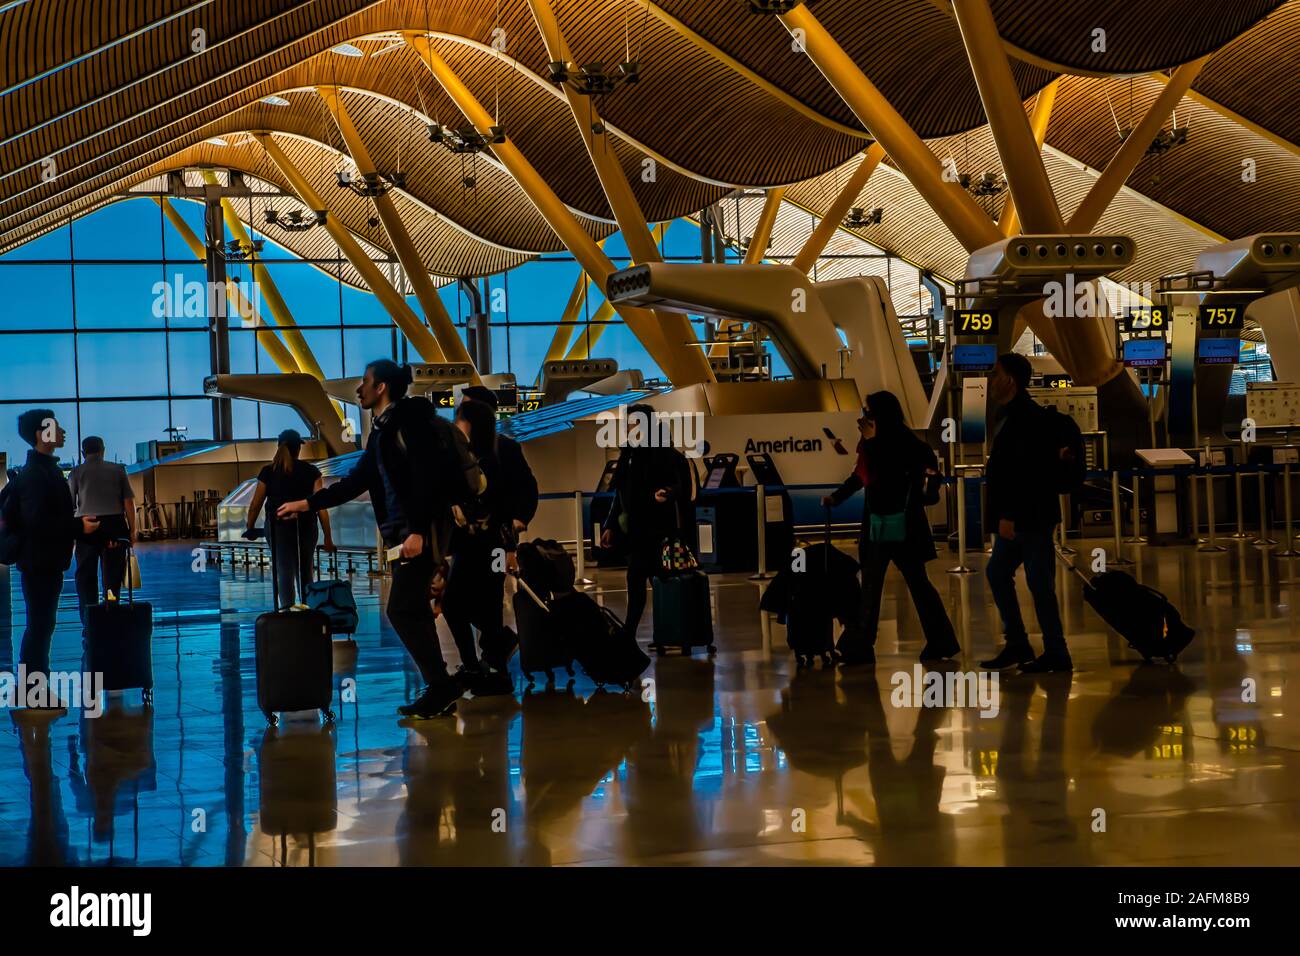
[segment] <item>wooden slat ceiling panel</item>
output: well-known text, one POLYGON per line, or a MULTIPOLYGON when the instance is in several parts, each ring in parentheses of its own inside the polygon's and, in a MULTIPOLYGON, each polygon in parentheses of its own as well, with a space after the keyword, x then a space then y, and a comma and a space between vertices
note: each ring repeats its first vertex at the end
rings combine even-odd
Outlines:
POLYGON ((82 0, 30 0, 0 15, 0 34, 21 39, 20 52, 10 49, 10 55, 0 59, 0 89, 5 89, 49 71, 194 4, 200 0, 138 0, 128 3, 87 3, 82 0))
POLYGON ((1107 74, 1147 72, 1169 68, 1212 52, 1256 23, 1281 4, 1280 0, 1148 0, 990 0, 1003 39, 1029 53, 1068 68, 1107 74), (1095 29, 1105 30, 1105 52, 1093 53, 1093 38, 1095 29))
MULTIPOLYGON (((835 131, 775 100, 656 19, 646 17, 634 4, 623 7, 600 0, 577 0, 557 7, 557 16, 576 63, 599 61, 612 68, 630 53, 641 65, 641 81, 604 99, 597 105, 603 117, 639 141, 650 143, 663 155, 705 177, 734 184, 759 185, 786 183, 822 172, 862 149, 862 140, 835 131), (624 13, 628 14, 628 30, 624 31, 624 13)), ((777 24, 786 47, 790 37, 777 24)))
POLYGON ((103 127, 126 121, 157 104, 162 104, 211 79, 235 71, 254 58, 293 41, 308 37, 322 26, 363 8, 370 0, 245 0, 238 4, 214 4, 188 14, 4 97, 5 127, 12 134, 26 132, 47 117, 63 117, 0 149, 0 168, 13 169, 54 154, 103 127), (207 49, 197 54, 191 49, 191 31, 196 28, 207 30, 207 49), (112 93, 85 109, 77 108, 112 93))
MULTIPOLYGON (((1188 141, 1162 155, 1147 155, 1128 179, 1128 186, 1223 236, 1234 238, 1263 231, 1300 229, 1300 158, 1185 96, 1177 111, 1178 124, 1189 128, 1188 141), (1253 160, 1256 181, 1243 181, 1243 161, 1253 160)), ((1148 77, 1111 78, 1063 77, 1046 142, 1095 169, 1103 168, 1121 144, 1107 101, 1111 102, 1122 127, 1138 121, 1163 88, 1160 82, 1148 77)))
MULTIPOLYGON (((971 128, 984 122, 983 110, 954 20, 929 0, 876 0, 869 5, 857 0, 820 0, 812 11, 887 98, 923 137, 931 137, 971 128)), ((793 51, 790 34, 775 17, 750 14, 744 2, 703 3, 698 0, 662 0, 659 5, 722 49, 820 113, 854 127, 861 125, 805 54, 793 51)), ((1017 62, 1012 63, 1023 95, 1027 96, 1050 80, 1051 72, 1017 62)))
POLYGON ((1213 56, 1195 82, 1193 89, 1294 144, 1300 145, 1300 72, 1296 68, 1296 61, 1300 54, 1300 0, 1289 0, 1264 21, 1234 40, 1213 56))
MULTIPOLYGON (((474 238, 399 193, 394 200, 430 273, 441 276, 484 275, 512 267, 532 257, 525 253, 509 252, 474 238)), ((137 174, 109 189, 101 190, 85 202, 90 211, 115 200, 122 193, 154 180, 163 170, 195 166, 211 166, 237 168, 288 193, 289 185, 257 145, 242 142, 224 148, 202 143, 137 174)), ((393 256, 381 227, 370 226, 371 203, 348 191, 338 190, 333 180, 334 153, 295 137, 279 136, 277 141, 319 191, 331 190, 343 194, 330 212, 367 246, 387 257, 393 256)), ((323 228, 299 234, 288 234, 263 222, 263 211, 268 204, 282 211, 303 208, 296 199, 254 199, 252 216, 248 216, 248 201, 237 202, 235 207, 256 233, 264 230, 274 241, 289 245, 298 254, 317 258, 338 257, 338 249, 323 228)), ((52 214, 33 224, 33 232, 20 238, 0 240, 0 253, 66 222, 66 215, 52 214)), ((344 280, 361 286, 359 277, 349 270, 344 280)), ((597 234, 602 238, 610 230, 604 229, 597 234)))

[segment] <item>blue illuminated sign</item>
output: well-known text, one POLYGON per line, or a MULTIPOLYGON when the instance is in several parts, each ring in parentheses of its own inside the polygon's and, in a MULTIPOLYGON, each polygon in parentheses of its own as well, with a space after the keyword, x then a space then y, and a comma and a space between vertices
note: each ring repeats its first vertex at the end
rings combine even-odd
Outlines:
POLYGON ((1210 365, 1224 364, 1228 365, 1235 364, 1238 360, 1240 352, 1240 340, 1236 338, 1200 338, 1197 344, 1197 364, 1210 365))
POLYGON ((1122 356, 1123 364, 1128 367, 1152 367, 1162 365, 1166 360, 1166 341, 1162 336, 1152 338, 1131 338, 1123 342, 1123 352, 1122 356))
POLYGON ((952 362, 954 370, 960 372, 986 372, 992 370, 997 360, 997 345, 966 344, 968 345, 955 345, 952 350, 952 362))

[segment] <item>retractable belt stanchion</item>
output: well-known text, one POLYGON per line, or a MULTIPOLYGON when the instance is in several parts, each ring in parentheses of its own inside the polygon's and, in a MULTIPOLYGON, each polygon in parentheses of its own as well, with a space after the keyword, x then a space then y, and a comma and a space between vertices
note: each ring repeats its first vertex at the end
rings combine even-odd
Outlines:
POLYGON ((1267 505, 1267 477, 1262 465, 1257 473, 1258 487, 1259 535, 1252 543, 1253 547, 1268 548, 1276 545, 1277 541, 1269 536, 1270 528, 1267 505))
MULTIPOLYGON (((1221 552, 1226 551, 1225 547, 1217 544, 1215 496, 1212 472, 1208 471, 1203 477, 1205 485, 1207 516, 1207 534, 1205 543, 1198 547, 1198 552, 1221 552)), ((1213 468, 1212 464, 1207 464, 1207 468, 1213 468)))
POLYGON ((1057 549, 1061 555, 1070 556, 1077 554, 1077 550, 1070 547, 1068 543, 1068 519, 1070 512, 1067 495, 1059 495, 1059 506, 1061 513, 1061 521, 1059 527, 1060 540, 1057 549))
POLYGON ((958 565, 948 569, 948 573, 959 574, 973 573, 973 569, 966 565, 966 553, 967 545, 965 483, 965 476, 958 473, 956 477, 957 499, 957 517, 958 527, 957 531, 958 543, 958 565))
POLYGON ((1236 540, 1244 540, 1250 537, 1245 528, 1243 501, 1243 481, 1239 463, 1234 472, 1234 487, 1236 522, 1236 530, 1231 537, 1236 540))
POLYGON ((1113 525, 1113 555, 1109 562, 1109 566, 1123 567, 1133 565, 1133 561, 1124 557, 1122 547, 1122 516, 1120 487, 1118 470, 1112 470, 1111 475, 1112 509, 1113 525))
POLYGON ((585 570, 585 530, 583 506, 583 494, 582 490, 575 490, 574 495, 574 508, 576 559, 576 582, 581 585, 590 585, 595 583, 586 577, 585 570))
POLYGON ((1133 500, 1132 513, 1133 534, 1123 541, 1128 544, 1144 544, 1148 540, 1141 530, 1141 517, 1140 496, 1141 476, 1135 471, 1132 477, 1132 496, 1133 500))
POLYGON ((1293 528, 1293 501, 1291 485, 1291 463, 1288 461, 1283 464, 1284 519, 1285 549, 1275 553, 1280 557, 1294 557, 1300 554, 1295 548, 1293 528))
POLYGON ((766 565, 766 494, 764 485, 759 484, 755 486, 757 525, 757 574, 750 576, 750 580, 766 580, 769 576, 766 565))

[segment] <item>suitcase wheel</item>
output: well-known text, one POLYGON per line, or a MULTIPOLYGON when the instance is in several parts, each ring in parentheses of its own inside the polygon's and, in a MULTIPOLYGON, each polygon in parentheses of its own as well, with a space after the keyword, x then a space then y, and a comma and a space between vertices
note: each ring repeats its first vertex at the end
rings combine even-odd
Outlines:
POLYGON ((657 656, 663 656, 666 650, 666 648, 661 644, 657 643, 650 645, 653 650, 657 656))
POLYGON ((822 656, 823 665, 828 667, 833 665, 832 655, 829 653, 824 653, 822 656))
POLYGON ((326 723, 333 723, 336 718, 332 709, 326 708, 323 712, 324 718, 326 723))
POLYGON ((277 715, 269 711, 264 711, 264 715, 267 721, 270 726, 276 726, 278 723, 278 719, 277 715))
POLYGON ((707 654, 713 656, 717 654, 717 649, 715 645, 711 644, 707 647, 707 654))
POLYGON ((565 665, 566 673, 571 677, 575 676, 575 672, 571 663, 565 665))
POLYGON ((152 689, 144 689, 142 692, 142 703, 148 705, 152 705, 153 701, 153 693, 152 689))
POLYGON ((524 675, 526 679, 528 687, 534 686, 535 682, 535 678, 531 672, 525 672, 524 675))

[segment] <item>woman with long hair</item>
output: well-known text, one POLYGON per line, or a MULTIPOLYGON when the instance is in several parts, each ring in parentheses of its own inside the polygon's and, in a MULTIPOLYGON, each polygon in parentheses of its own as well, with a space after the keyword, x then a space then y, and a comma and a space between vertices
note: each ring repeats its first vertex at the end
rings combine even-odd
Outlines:
POLYGON ((865 497, 859 545, 862 581, 862 622, 866 644, 855 654, 846 655, 846 663, 873 663, 885 575, 891 562, 898 567, 914 602, 926 641, 920 656, 921 661, 947 659, 961 650, 942 600, 926 573, 926 563, 937 556, 924 507, 937 501, 937 484, 932 491, 930 478, 937 475, 937 455, 907 425, 899 399, 888 390, 868 394, 858 426, 861 436, 854 470, 834 493, 823 498, 823 504, 832 508, 862 489, 865 497))
POLYGON ((456 423, 466 437, 487 481, 485 492, 465 516, 466 522, 453 533, 450 551, 450 570, 441 599, 442 613, 455 640, 462 662, 458 678, 463 686, 480 696, 513 691, 506 667, 516 639, 503 625, 504 584, 506 571, 515 569, 515 552, 519 534, 526 529, 537 508, 537 482, 517 443, 496 432, 496 412, 489 400, 465 396, 457 408, 456 423), (476 648, 474 627, 480 632, 476 648))
MULTIPOLYGON (((324 487, 321 472, 312 463, 298 460, 303 440, 298 431, 287 429, 279 435, 277 451, 271 463, 260 471, 255 492, 248 510, 245 538, 255 537, 255 526, 264 504, 267 503, 267 525, 265 533, 271 551, 281 608, 290 607, 305 596, 307 587, 313 580, 313 557, 318 535, 316 514, 309 512, 280 518, 275 514, 281 504, 305 498, 324 487)), ((331 552, 334 548, 328 511, 321 511, 318 517, 324 530, 324 549, 331 552)))

